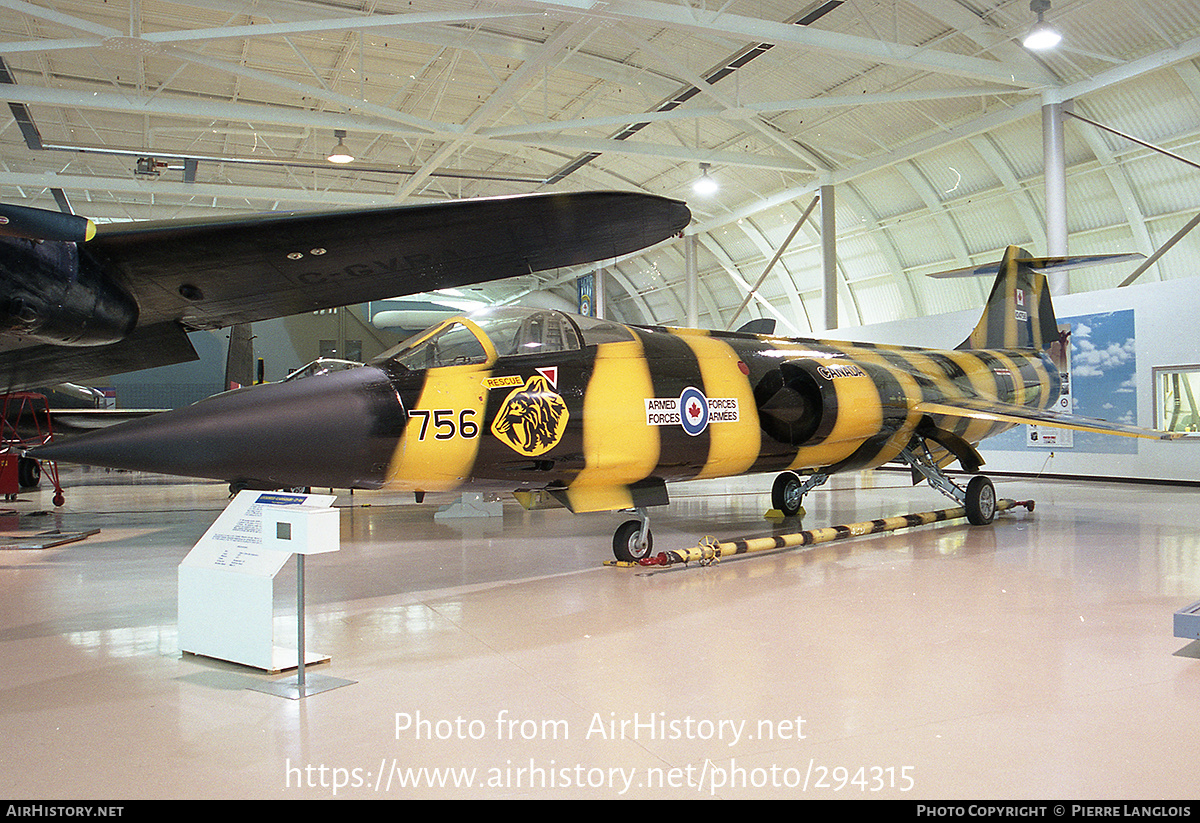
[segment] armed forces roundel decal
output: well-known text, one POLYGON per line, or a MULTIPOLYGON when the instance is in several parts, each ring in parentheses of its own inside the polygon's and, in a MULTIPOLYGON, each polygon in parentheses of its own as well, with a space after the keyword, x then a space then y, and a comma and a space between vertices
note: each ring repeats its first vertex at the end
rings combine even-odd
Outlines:
POLYGON ((688 387, 682 392, 679 402, 681 423, 685 431, 692 436, 700 435, 707 427, 709 420, 708 402, 704 394, 699 390, 693 387, 688 387))
POLYGON ((690 386, 684 389, 679 398, 645 398, 646 424, 653 426, 680 425, 688 435, 697 436, 704 432, 712 422, 737 422, 740 416, 738 398, 707 398, 701 389, 690 386))
POLYGON ((565 401, 553 388, 545 376, 538 374, 528 378, 524 384, 510 392, 493 420, 491 427, 492 433, 519 454, 530 456, 540 455, 550 450, 561 440, 569 418, 569 414, 565 401))

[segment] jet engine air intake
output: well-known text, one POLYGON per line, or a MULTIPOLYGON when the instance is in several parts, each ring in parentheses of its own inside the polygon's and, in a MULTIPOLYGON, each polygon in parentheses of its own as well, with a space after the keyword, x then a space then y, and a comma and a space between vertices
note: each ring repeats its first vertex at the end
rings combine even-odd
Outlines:
POLYGON ((883 416, 881 403, 862 403, 863 397, 879 397, 871 378, 863 368, 851 362, 834 360, 820 361, 807 359, 788 361, 765 375, 754 389, 761 427, 768 436, 782 443, 797 447, 822 443, 833 443, 863 437, 878 432, 883 416), (853 396, 855 402, 847 404, 839 398, 853 396), (871 394, 863 395, 862 388, 868 388, 871 394))

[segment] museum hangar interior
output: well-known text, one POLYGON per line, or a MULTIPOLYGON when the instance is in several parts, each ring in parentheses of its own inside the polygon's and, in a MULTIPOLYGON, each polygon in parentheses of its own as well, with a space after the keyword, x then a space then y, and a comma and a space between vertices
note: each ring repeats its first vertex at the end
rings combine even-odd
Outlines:
MULTIPOLYGON (((295 700, 268 688, 293 676, 191 652, 180 645, 181 563, 230 502, 228 482, 60 464, 65 503, 55 507, 48 479, 5 502, 6 541, 0 554, 1 785, 9 798, 119 798, 1195 798, 1200 654, 1175 615, 1200 599, 1200 473, 1194 459, 1197 289, 1200 207, 1200 9, 1194 0, 839 0, 787 3, 320 0, 0 0, 0 55, 9 113, 0 126, 0 201, 113 222, 205 219, 227 224, 257 213, 403 206, 498 195, 619 189, 686 201, 692 220, 676 237, 619 257, 421 294, 398 288, 374 301, 254 322, 254 356, 269 382, 322 355, 368 360, 439 319, 496 305, 578 311, 582 288, 596 315, 621 324, 725 330, 770 320, 776 334, 953 349, 972 330, 989 295, 991 277, 931 279, 933 273, 997 263, 1011 244, 1040 257, 1138 253, 1146 258, 1050 274, 1049 288, 1068 351, 1074 413, 1181 434, 1171 442, 1018 426, 978 447, 999 497, 1037 503, 979 527, 960 520, 794 549, 655 568, 607 564, 619 512, 576 513, 454 491, 312 489, 335 496, 341 550, 311 557, 303 578, 305 643, 330 659, 307 670, 340 686, 295 700), (1054 46, 1025 45, 1035 24, 1062 34, 1054 46), (54 545, 47 532, 84 538, 54 545)), ((656 551, 868 521, 953 505, 895 465, 836 475, 806 496, 802 525, 763 518, 773 502, 771 472, 671 483, 669 504, 650 507, 656 551)), ((198 361, 103 377, 118 410, 176 408, 222 390, 229 331, 192 331, 198 361)), ((274 578, 270 624, 280 645, 296 644, 298 567, 287 562, 274 578)))

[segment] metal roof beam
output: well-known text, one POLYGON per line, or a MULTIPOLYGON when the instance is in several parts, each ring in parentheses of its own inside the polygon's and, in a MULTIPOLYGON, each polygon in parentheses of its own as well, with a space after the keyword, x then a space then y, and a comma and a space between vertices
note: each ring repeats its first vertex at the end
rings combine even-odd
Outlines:
POLYGON ((259 37, 283 37, 300 34, 391 29, 420 25, 463 23, 519 17, 542 16, 538 11, 467 11, 372 15, 362 17, 313 19, 284 23, 270 23, 200 29, 181 29, 169 31, 144 33, 132 38, 125 33, 65 15, 34 13, 48 11, 19 0, 0 0, 0 8, 6 8, 90 32, 93 37, 67 38, 0 43, 0 53, 39 52, 92 48, 105 45, 106 41, 139 41, 143 48, 155 50, 183 44, 229 39, 249 39, 259 37))
MULTIPOLYGON (((518 137, 504 139, 462 134, 457 126, 446 126, 447 131, 433 134, 419 130, 405 129, 399 124, 356 113, 321 112, 301 109, 243 103, 156 98, 130 98, 116 93, 62 90, 28 86, 3 86, 3 96, 12 102, 161 115, 203 120, 206 124, 212 121, 301 126, 322 129, 345 128, 360 131, 375 131, 411 137, 431 137, 474 143, 515 143, 536 148, 556 148, 661 157, 690 162, 705 162, 788 171, 810 172, 812 168, 798 159, 699 149, 677 146, 565 136, 547 137, 532 142, 518 137)), ((404 117, 399 113, 392 111, 396 118, 404 117)))
POLYGON ((359 114, 315 111, 288 107, 192 98, 157 97, 153 99, 133 97, 113 92, 96 92, 21 85, 0 88, 0 95, 9 101, 29 104, 112 111, 136 114, 154 114, 206 121, 239 122, 300 126, 308 128, 343 128, 348 126, 413 136, 428 136, 429 132, 422 129, 403 129, 401 124, 359 114))
MULTIPOLYGON (((949 132, 918 140, 860 163, 823 175, 823 179, 816 179, 739 208, 703 224, 694 223, 686 230, 689 234, 706 232, 813 193, 824 183, 841 183, 991 130, 1040 112, 1043 100, 1034 98, 1022 101, 1012 107, 952 126, 949 132)), ((1179 45, 1133 61, 1123 66, 1108 70, 1092 78, 1056 89, 1052 96, 1065 100, 1113 86, 1151 72, 1200 56, 1200 38, 1194 38, 1179 45)))
MULTIPOLYGON (((515 60, 529 60, 542 45, 542 41, 527 36, 504 31, 492 31, 480 23, 470 27, 453 25, 425 25, 405 25, 404 40, 442 47, 467 50, 515 60)), ((628 61, 623 62, 600 54, 576 50, 570 54, 569 66, 572 71, 612 81, 629 83, 642 81, 649 77, 663 83, 678 83, 680 79, 628 61)), ((256 0, 248 10, 246 0, 172 0, 175 4, 224 12, 229 15, 252 14, 276 21, 302 21, 307 19, 299 7, 270 0, 256 0)), ((367 18, 371 12, 346 8, 341 10, 346 18, 367 18)))
POLYGON ((731 14, 644 0, 613 0, 607 3, 597 3, 592 0, 529 0, 533 6, 609 19, 622 23, 635 22, 667 26, 674 29, 698 31, 706 34, 772 43, 776 47, 818 51, 874 63, 884 63, 1017 87, 1036 88, 1055 85, 1057 80, 1045 70, 1022 71, 1002 62, 942 52, 932 49, 874 40, 852 35, 731 14))
POLYGON ((423 165, 421 169, 400 187, 399 198, 407 197, 445 161, 468 141, 473 133, 484 126, 484 121, 494 115, 515 96, 537 71, 546 66, 568 46, 576 36, 592 27, 590 21, 578 20, 563 26, 546 41, 539 53, 533 59, 525 61, 472 113, 462 127, 463 134, 442 144, 423 165))
POLYGON ((187 199, 200 197, 242 201, 261 201, 328 208, 332 204, 351 206, 384 206, 395 202, 392 193, 364 194, 359 191, 345 191, 322 188, 305 189, 242 185, 176 182, 160 179, 147 182, 133 178, 116 178, 49 173, 37 174, 14 172, 0 172, 0 186, 21 186, 37 189, 59 188, 67 192, 102 191, 151 197, 165 195, 187 199))
MULTIPOLYGON (((1014 89, 990 86, 890 92, 854 95, 842 95, 740 104, 736 107, 706 108, 692 107, 638 114, 635 118, 640 122, 656 122, 714 117, 737 119, 743 115, 814 110, 877 104, 889 104, 971 97, 982 97, 1014 93, 1014 89)), ((631 114, 617 114, 604 116, 504 126, 479 130, 481 135, 492 137, 511 137, 628 124, 631 114)))

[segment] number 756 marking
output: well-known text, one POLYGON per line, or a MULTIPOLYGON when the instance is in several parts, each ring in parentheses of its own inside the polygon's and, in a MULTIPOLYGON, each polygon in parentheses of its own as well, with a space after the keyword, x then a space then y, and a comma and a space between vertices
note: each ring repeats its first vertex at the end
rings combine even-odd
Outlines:
POLYGON ((469 439, 477 437, 479 433, 479 425, 474 419, 477 413, 476 409, 463 409, 457 413, 452 409, 436 409, 432 410, 414 409, 408 412, 409 418, 418 418, 422 421, 416 438, 420 441, 425 441, 432 423, 434 440, 448 440, 458 436, 469 439))

